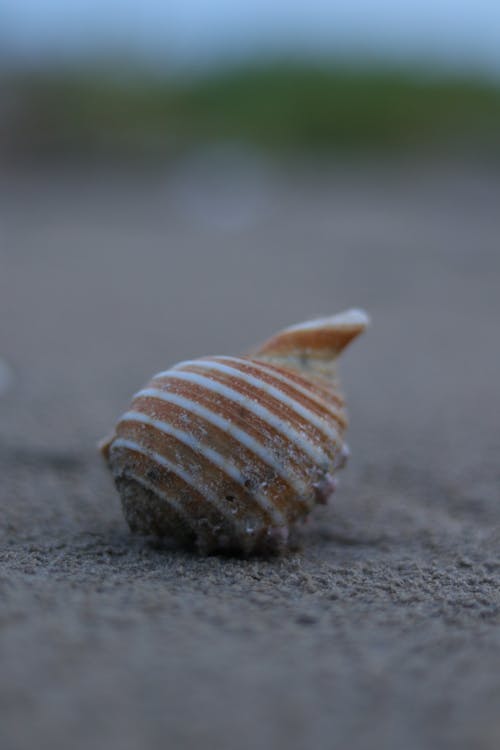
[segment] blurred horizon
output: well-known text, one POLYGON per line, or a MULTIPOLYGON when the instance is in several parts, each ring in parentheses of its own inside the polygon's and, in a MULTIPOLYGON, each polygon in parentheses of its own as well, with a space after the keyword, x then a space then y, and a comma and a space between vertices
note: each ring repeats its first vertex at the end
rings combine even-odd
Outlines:
POLYGON ((396 0, 332 4, 321 0, 312 0, 308 4, 258 0, 236 5, 225 0, 171 0, 167 5, 155 0, 144 0, 140 5, 129 2, 78 0, 68 4, 60 0, 26 0, 21 4, 13 0, 3 0, 0 16, 0 61, 4 69, 68 68, 96 64, 155 70, 164 73, 179 74, 252 63, 257 60, 291 59, 314 64, 349 64, 422 67, 440 72, 500 77, 500 5, 492 0, 478 0, 474 4, 444 0, 401 3, 396 0))
POLYGON ((478 0, 474 5, 443 0, 404 3, 388 0, 332 4, 322 0, 300 3, 255 1, 235 4, 225 0, 172 0, 166 5, 157 0, 145 0, 140 4, 123 1, 74 0, 70 5, 62 0, 27 0, 21 6, 16 0, 4 0, 0 14, 0 153, 8 158, 98 158, 164 159, 182 155, 194 149, 230 144, 254 148, 274 154, 381 152, 385 154, 409 152, 476 154, 497 158, 500 153, 500 6, 489 0, 478 0))
POLYGON ((498 160, 500 153, 500 86, 474 76, 445 75, 409 68, 320 65, 262 60, 260 64, 237 66, 200 77, 174 78, 133 69, 95 68, 76 70, 55 69, 12 74, 1 77, 4 93, 0 123, 0 151, 5 158, 65 160, 83 157, 106 161, 118 159, 149 161, 171 159, 205 147, 253 148, 271 155, 293 156, 331 152, 364 157, 369 154, 473 155, 498 160))

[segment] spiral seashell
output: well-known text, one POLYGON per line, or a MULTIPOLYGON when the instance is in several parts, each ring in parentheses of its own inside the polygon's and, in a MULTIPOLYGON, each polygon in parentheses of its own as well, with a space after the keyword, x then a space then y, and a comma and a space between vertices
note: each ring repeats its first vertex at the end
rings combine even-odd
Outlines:
POLYGON ((121 497, 125 517, 132 531, 168 537, 202 552, 270 552, 284 548, 295 525, 306 518, 317 503, 325 503, 335 487, 334 473, 344 465, 348 453, 343 438, 347 424, 344 404, 335 375, 335 359, 345 346, 364 330, 369 320, 364 312, 353 310, 341 314, 292 326, 275 335, 253 353, 243 356, 212 356, 183 362, 157 375, 134 396, 129 410, 119 419, 112 436, 102 441, 101 448, 121 497))

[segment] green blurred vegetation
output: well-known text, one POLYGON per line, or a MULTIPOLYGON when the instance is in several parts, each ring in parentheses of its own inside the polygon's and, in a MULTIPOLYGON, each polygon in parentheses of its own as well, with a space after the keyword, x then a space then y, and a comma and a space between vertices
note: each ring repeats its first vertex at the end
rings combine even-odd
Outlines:
POLYGON ((423 149, 468 150, 500 153, 500 88, 486 81, 382 69, 321 67, 306 65, 277 64, 242 68, 181 81, 153 75, 102 72, 26 75, 5 81, 14 105, 9 108, 9 146, 13 152, 43 155, 171 156, 201 143, 228 140, 249 143, 274 152, 289 153, 334 150, 345 152, 402 151, 423 149))

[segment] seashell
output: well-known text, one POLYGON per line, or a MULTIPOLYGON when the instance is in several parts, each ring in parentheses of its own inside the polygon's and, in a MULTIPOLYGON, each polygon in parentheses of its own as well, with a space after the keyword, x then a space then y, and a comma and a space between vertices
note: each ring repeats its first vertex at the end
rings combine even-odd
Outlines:
POLYGON ((134 396, 129 410, 119 420, 112 435, 100 444, 121 498, 125 517, 132 531, 170 538, 205 553, 219 552, 262 553, 277 551, 286 547, 291 533, 318 503, 325 503, 335 488, 335 473, 346 462, 347 452, 343 437, 347 424, 344 401, 339 391, 335 370, 336 358, 346 345, 366 328, 369 319, 363 311, 352 310, 335 316, 319 319, 286 328, 249 355, 204 357, 182 362, 157 375, 134 396))

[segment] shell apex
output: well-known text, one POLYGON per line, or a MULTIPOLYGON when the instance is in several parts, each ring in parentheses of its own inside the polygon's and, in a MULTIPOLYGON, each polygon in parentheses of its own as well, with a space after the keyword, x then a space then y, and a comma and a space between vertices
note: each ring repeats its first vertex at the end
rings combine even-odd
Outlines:
POLYGON ((354 308, 335 315, 313 319, 285 328, 263 343, 253 354, 258 358, 276 360, 316 360, 326 363, 331 362, 358 336, 363 333, 370 323, 370 318, 364 310, 354 308))

